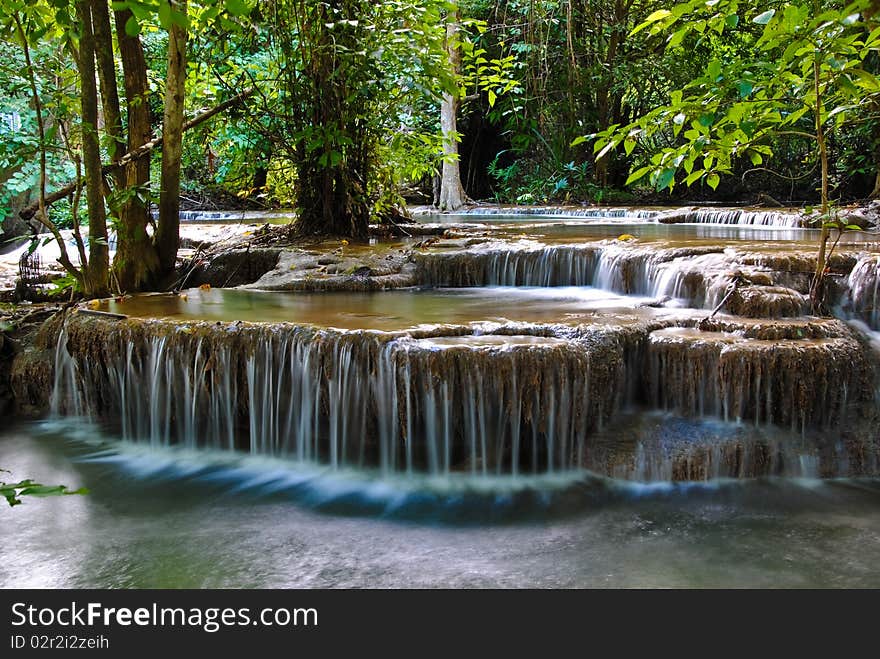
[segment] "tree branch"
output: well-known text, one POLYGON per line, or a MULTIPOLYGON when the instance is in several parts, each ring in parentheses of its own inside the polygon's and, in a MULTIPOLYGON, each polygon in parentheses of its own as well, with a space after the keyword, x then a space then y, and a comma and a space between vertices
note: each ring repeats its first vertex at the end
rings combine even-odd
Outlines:
MULTIPOLYGON (((182 130, 184 131, 194 128, 220 113, 240 103, 255 93, 256 89, 252 87, 243 91, 235 97, 225 101, 184 123, 182 130)), ((162 145, 164 138, 160 136, 149 141, 122 156, 118 161, 103 166, 102 170, 105 175, 121 167, 148 154, 154 149, 162 145)), ((45 196, 44 203, 46 207, 68 196, 75 191, 80 182, 78 180, 70 183, 50 194, 45 196)), ((39 203, 28 205, 18 215, 27 222, 39 211, 39 203)))

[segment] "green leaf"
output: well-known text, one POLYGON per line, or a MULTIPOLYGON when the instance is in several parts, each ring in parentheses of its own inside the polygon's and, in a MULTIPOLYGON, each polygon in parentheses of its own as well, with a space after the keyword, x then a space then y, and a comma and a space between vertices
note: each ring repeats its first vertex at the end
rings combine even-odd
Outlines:
POLYGON ((722 64, 719 60, 715 59, 715 60, 710 61, 707 67, 707 76, 713 81, 717 80, 721 73, 722 64))
POLYGON ((696 170, 689 174, 685 180, 685 184, 689 187, 695 182, 701 178, 705 174, 704 170, 696 170))
POLYGON ((646 22, 650 23, 658 21, 672 15, 672 11, 664 9, 660 9, 655 11, 647 17, 646 22))
POLYGON ((753 92, 754 86, 752 82, 746 80, 742 80, 737 83, 737 88, 739 92, 740 98, 746 98, 753 92))
POLYGON ((167 30, 171 27, 171 5, 167 2, 159 2, 158 7, 158 17, 160 25, 167 30))
POLYGON ((775 8, 764 12, 752 19, 752 22, 761 25, 765 25, 769 23, 772 19, 776 12, 775 8))
POLYGON ((713 172, 706 177, 706 181, 709 186, 714 190, 716 190, 720 182, 720 177, 717 173, 713 172))
POLYGON ((681 44, 688 31, 688 28, 683 28, 673 33, 668 42, 669 47, 673 47, 677 46, 681 44))
POLYGON ((626 181, 625 185, 628 186, 634 182, 644 177, 648 173, 652 170, 652 167, 648 166, 636 170, 632 172, 626 181))
POLYGON ((656 189, 659 190, 667 189, 667 188, 671 189, 674 183, 675 170, 671 168, 666 168, 659 175, 656 182, 656 189))
POLYGON ((135 37, 139 35, 141 31, 140 25, 134 15, 130 15, 128 19, 125 24, 125 30, 126 34, 130 37, 135 37))
POLYGON ((251 10, 251 9, 246 0, 226 0, 225 5, 227 12, 234 16, 242 16, 248 14, 251 10))
POLYGON ((725 17, 725 22, 729 27, 734 28, 738 27, 739 20, 739 16, 735 14, 732 14, 725 17))

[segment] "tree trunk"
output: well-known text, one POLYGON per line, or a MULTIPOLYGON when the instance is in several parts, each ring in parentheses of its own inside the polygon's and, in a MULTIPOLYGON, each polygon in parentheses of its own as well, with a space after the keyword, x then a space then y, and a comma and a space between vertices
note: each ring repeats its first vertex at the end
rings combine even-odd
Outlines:
MULTIPOLYGON (((131 292, 144 289, 155 281, 159 266, 158 256, 147 230, 150 220, 148 205, 137 195, 131 195, 119 209, 120 220, 117 233, 117 250, 113 265, 115 279, 122 292, 131 292)), ((148 99, 147 69, 141 41, 137 36, 129 36, 125 30, 125 25, 132 14, 128 9, 115 12, 116 33, 122 62, 127 114, 127 152, 131 152, 151 141, 152 131, 148 99)), ((146 188, 150 181, 150 158, 148 153, 140 158, 134 158, 125 164, 121 173, 122 186, 130 190, 146 188)))
POLYGON ((356 15, 357 4, 337 1, 317 5, 298 28, 312 31, 308 45, 303 44, 296 54, 302 58, 298 64, 304 73, 301 80, 287 83, 301 87, 291 95, 305 99, 296 118, 305 126, 325 131, 330 134, 339 133, 346 135, 350 144, 332 141, 323 143, 317 148, 301 139, 295 151, 298 177, 296 231, 303 235, 326 235, 351 238, 360 241, 367 241, 371 206, 366 187, 369 182, 373 143, 364 119, 364 99, 350 93, 350 63, 342 53, 356 50, 359 46, 357 25, 350 25, 345 29, 336 28, 331 32, 326 23, 346 14, 356 15))
MULTIPOLYGON (((447 211, 456 211, 465 204, 466 195, 461 182, 459 150, 459 137, 457 129, 457 115, 460 103, 459 92, 450 93, 446 91, 443 95, 441 105, 441 128, 443 140, 443 158, 438 208, 447 211)), ((459 76, 461 65, 461 56, 458 42, 459 20, 458 8, 456 4, 447 14, 446 38, 447 50, 450 68, 454 76, 459 76)))
POLYGON ((827 244, 830 237, 830 232, 827 224, 829 220, 829 199, 828 195, 829 173, 829 166, 826 139, 822 120, 823 102, 820 90, 820 67, 818 57, 814 62, 814 89, 816 97, 815 120, 816 139, 819 150, 821 169, 821 216, 822 226, 820 234, 816 268, 810 289, 810 299, 814 312, 818 313, 822 310, 824 297, 824 284, 828 261, 827 244))
MULTIPOLYGON (((111 30, 108 6, 106 0, 90 0, 93 24, 93 32, 98 73, 100 84, 102 106, 104 114, 104 131, 108 137, 107 148, 112 163, 126 152, 122 124, 111 30)), ((114 174, 114 180, 117 185, 123 182, 122 177, 114 174)))
MULTIPOLYGON (((597 87, 596 100, 598 119, 598 130, 602 131, 608 128, 611 123, 612 109, 611 89, 613 82, 613 73, 626 19, 626 10, 621 0, 616 0, 613 11, 614 12, 604 65, 605 73, 601 82, 597 87)), ((610 152, 595 161, 596 180, 601 186, 607 186, 609 178, 609 165, 612 157, 610 152)))
MULTIPOLYGON (((874 165, 876 170, 874 186, 872 191, 869 196, 870 199, 876 199, 880 198, 880 121, 876 121, 872 132, 873 146, 873 157, 874 165)), ((880 102, 872 103, 872 108, 875 112, 880 110, 880 102)))
MULTIPOLYGON (((169 275, 174 270, 179 242, 179 200, 186 70, 186 51, 187 31, 182 27, 174 23, 169 31, 163 130, 164 143, 162 152, 161 185, 158 222, 155 240, 161 276, 169 275)), ((187 9, 186 0, 166 0, 185 15, 187 9)))
POLYGON ((77 13, 81 28, 79 70, 81 89, 81 98, 83 161, 85 173, 89 223, 89 263, 84 268, 83 286, 85 294, 90 297, 106 297, 109 293, 109 249, 103 191, 103 179, 101 157, 97 130, 98 108, 95 62, 95 44, 92 25, 92 14, 89 0, 77 0, 77 13))

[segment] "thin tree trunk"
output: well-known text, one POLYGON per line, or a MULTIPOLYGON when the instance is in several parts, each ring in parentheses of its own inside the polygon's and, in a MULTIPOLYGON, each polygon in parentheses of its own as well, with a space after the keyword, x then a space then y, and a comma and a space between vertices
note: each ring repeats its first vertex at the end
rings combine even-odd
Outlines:
MULTIPOLYGON (((614 7, 614 13, 604 66, 605 72, 602 82, 598 86, 596 94, 597 100, 598 126, 599 131, 606 130, 611 123, 611 89, 613 82, 613 72, 619 46, 626 19, 625 9, 621 0, 616 0, 614 7)), ((608 173, 611 155, 607 154, 595 161, 595 167, 597 182, 604 187, 608 185, 608 173)))
MULTIPOLYGON (((457 115, 460 103, 458 90, 452 93, 444 92, 441 104, 441 126, 444 158, 442 168, 439 201, 438 206, 441 210, 456 211, 465 204, 466 195, 461 182, 459 150, 459 137, 457 129, 457 115)), ((447 12, 446 40, 449 65, 454 77, 459 75, 461 66, 461 56, 458 42, 459 20, 458 6, 456 5, 447 12)))
MULTIPOLYGON (((58 259, 68 273, 75 277, 78 281, 82 281, 82 272, 73 265, 69 258, 66 244, 57 226, 48 219, 46 197, 47 163, 45 130, 42 104, 36 82, 36 76, 31 58, 29 44, 18 14, 13 12, 13 17, 19 37, 21 41, 27 69, 27 76, 32 96, 37 125, 40 150, 40 178, 37 204, 38 216, 38 221, 51 232, 59 248, 60 255, 58 259)), ((78 228, 75 228, 77 237, 79 236, 78 228)))
MULTIPOLYGON (((152 139, 152 129, 148 99, 147 69, 142 45, 139 36, 129 36, 125 30, 125 25, 132 13, 126 9, 115 12, 116 33, 122 62, 127 114, 127 154, 116 161, 123 164, 118 173, 122 180, 122 186, 130 190, 136 189, 144 190, 150 181, 150 155, 131 158, 127 155, 139 150, 152 139)), ((114 278, 122 292, 141 290, 155 281, 159 266, 158 255, 147 230, 150 220, 148 204, 138 195, 133 193, 120 208, 120 219, 118 231, 117 250, 113 265, 114 278)))
MULTIPOLYGON (((173 24, 169 31, 163 130, 164 141, 162 155, 159 217, 155 240, 161 273, 166 276, 175 268, 179 239, 180 180, 186 71, 186 51, 187 31, 179 25, 173 24)), ((185 14, 187 10, 186 0, 166 0, 177 10, 185 14)))
MULTIPOLYGON (((880 122, 875 122, 872 133, 873 143, 873 155, 874 165, 876 170, 874 186, 868 198, 875 199, 880 198, 880 122)), ((880 102, 872 103, 872 108, 875 112, 880 110, 880 102)))
POLYGON ((821 309, 824 292, 824 282, 827 264, 827 245, 830 235, 829 229, 827 225, 829 209, 828 189, 829 171, 827 148, 822 118, 823 105, 820 86, 820 66, 817 58, 814 62, 814 89, 816 97, 815 120, 816 137, 820 154, 821 170, 821 218, 822 224, 816 268, 810 290, 810 297, 813 308, 817 312, 821 309))
POLYGON ((95 45, 92 24, 92 14, 89 0, 77 0, 77 13, 81 28, 79 68, 81 91, 82 137, 89 224, 89 263, 84 268, 83 286, 85 294, 90 297, 102 297, 109 295, 109 253, 107 228, 104 204, 102 164, 97 130, 98 108, 95 62, 95 45))

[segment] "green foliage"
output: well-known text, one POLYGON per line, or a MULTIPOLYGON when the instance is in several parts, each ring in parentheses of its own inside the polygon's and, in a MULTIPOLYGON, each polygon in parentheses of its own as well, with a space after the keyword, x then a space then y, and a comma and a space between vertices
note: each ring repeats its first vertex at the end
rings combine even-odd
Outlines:
MULTIPOLYGON (((80 488, 76 490, 68 490, 66 486, 60 485, 48 486, 27 479, 21 481, 9 483, 0 481, 0 497, 4 497, 10 506, 21 505, 21 497, 25 496, 42 497, 64 495, 79 495, 88 494, 87 488, 80 488)), ((0 469, 0 472, 10 473, 10 472, 0 469)))
POLYGON ((667 50, 677 51, 686 38, 709 44, 716 53, 699 76, 670 94, 668 102, 625 125, 617 124, 575 142, 592 140, 598 157, 621 147, 636 160, 626 184, 646 179, 658 190, 671 189, 681 180, 688 186, 701 181, 715 190, 724 174, 731 174, 737 161, 748 160, 753 167, 762 167, 774 154, 774 145, 783 139, 808 139, 818 148, 821 135, 838 129, 880 95, 880 83, 863 65, 869 54, 880 49, 880 32, 863 19, 870 1, 818 4, 808 0, 778 3, 770 10, 762 0, 719 0, 715 3, 696 0, 655 11, 633 31, 667 37, 667 50))

